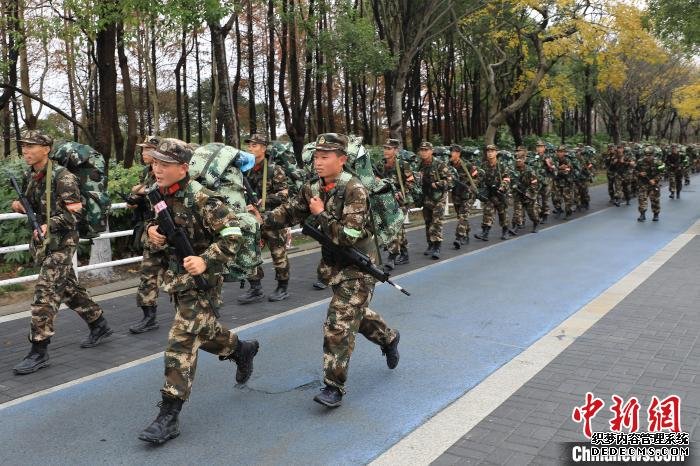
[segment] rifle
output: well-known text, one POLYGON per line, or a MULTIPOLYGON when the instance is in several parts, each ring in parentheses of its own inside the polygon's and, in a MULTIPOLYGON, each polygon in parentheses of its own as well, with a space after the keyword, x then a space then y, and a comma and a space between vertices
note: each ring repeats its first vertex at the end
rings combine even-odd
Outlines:
POLYGON ((23 207, 33 231, 36 231, 38 238, 43 242, 45 238, 42 232, 41 227, 37 220, 36 214, 33 210, 29 201, 21 190, 14 176, 10 176, 10 180, 13 187, 19 197, 19 200, 23 207))
POLYGON ((335 255, 356 266, 362 271, 369 274, 380 282, 387 283, 406 295, 410 296, 409 292, 389 279, 390 275, 372 263, 370 257, 353 247, 344 247, 336 245, 331 239, 319 229, 306 221, 303 226, 302 233, 312 238, 321 244, 321 246, 328 249, 335 255))
MULTIPOLYGON (((160 191, 156 187, 147 193, 148 198, 154 209, 158 226, 157 231, 161 234, 167 237, 167 241, 174 250, 179 262, 182 263, 186 257, 192 256, 196 255, 189 240, 184 229, 175 224, 171 213, 160 191)), ((195 285, 199 291, 207 291, 212 288, 208 282, 200 275, 192 275, 195 285)), ((215 307, 211 305, 212 310, 217 318, 221 317, 215 307)))
POLYGON ((246 203, 253 205, 257 208, 258 203, 258 199, 256 193, 252 188, 249 181, 245 175, 243 175, 243 181, 245 192, 246 203))

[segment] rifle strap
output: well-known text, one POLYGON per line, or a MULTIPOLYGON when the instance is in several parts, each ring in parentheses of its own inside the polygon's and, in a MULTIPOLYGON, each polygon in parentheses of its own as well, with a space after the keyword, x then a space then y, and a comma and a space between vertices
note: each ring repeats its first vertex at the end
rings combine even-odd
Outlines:
POLYGON ((476 194, 478 190, 475 183, 474 182, 469 170, 464 161, 460 158, 459 161, 461 165, 467 176, 469 183, 476 194))
POLYGON ((405 200, 406 199, 406 195, 403 180, 399 161, 397 156, 397 158, 395 158, 395 168, 399 184, 403 199, 405 200))
POLYGON ((267 158, 263 158, 263 170, 262 183, 261 204, 261 208, 264 212, 265 208, 267 194, 268 162, 267 158))
POLYGON ((46 198, 45 200, 46 204, 46 222, 47 228, 45 238, 47 245, 50 241, 50 230, 49 225, 51 214, 52 185, 53 179, 52 181, 53 169, 52 160, 50 157, 47 162, 46 171, 46 178, 45 176, 46 184, 45 194, 46 198))

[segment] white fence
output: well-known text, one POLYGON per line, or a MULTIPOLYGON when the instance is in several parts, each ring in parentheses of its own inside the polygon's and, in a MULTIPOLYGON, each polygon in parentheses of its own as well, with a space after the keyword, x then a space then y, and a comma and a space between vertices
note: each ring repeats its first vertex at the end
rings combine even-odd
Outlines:
MULTIPOLYGON (((73 262, 76 273, 103 268, 140 262, 142 259, 142 255, 128 258, 103 262, 82 266, 77 266, 77 257, 73 257, 73 262)), ((37 279, 39 275, 35 274, 2 280, 0 280, 0 287, 15 284, 29 282, 37 279)), ((109 232, 103 233, 92 240, 108 239, 129 236, 133 234, 133 229, 114 232, 109 232)), ((29 244, 16 245, 0 247, 0 254, 4 254, 29 250, 29 244)), ((0 221, 20 219, 27 219, 26 215, 17 213, 2 213, 0 216, 0 221)), ((126 208, 126 203, 115 203, 110 207, 114 210, 122 209, 126 208)), ((301 233, 301 228, 292 229, 292 235, 297 235, 301 233)), ((449 214, 449 207, 451 204, 447 203, 445 209, 445 214, 449 214)), ((410 212, 421 211, 421 208, 410 209, 410 212)), ((88 242, 89 240, 81 238, 80 242, 88 242)))

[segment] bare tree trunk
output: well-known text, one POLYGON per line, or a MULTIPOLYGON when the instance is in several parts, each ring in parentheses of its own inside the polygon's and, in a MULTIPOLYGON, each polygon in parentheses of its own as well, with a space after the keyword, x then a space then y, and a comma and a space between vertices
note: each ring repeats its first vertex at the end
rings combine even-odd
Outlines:
MULTIPOLYGON (((203 111, 201 93, 201 77, 200 66, 199 43, 198 35, 196 30, 194 39, 195 43, 195 53, 196 75, 196 83, 197 91, 196 89, 197 107, 197 122, 198 144, 203 145, 203 126, 202 115, 203 111)), ((214 86, 213 79, 210 84, 213 92, 214 86)))
POLYGON ((275 102, 275 78, 274 74, 275 64, 275 31, 274 0, 268 0, 267 20, 268 26, 268 49, 267 72, 267 82, 268 104, 267 114, 268 118, 268 125, 271 140, 277 139, 276 130, 277 128, 275 102))
POLYGON ((255 66, 253 46, 254 39, 253 30, 253 19, 252 0, 248 0, 246 5, 247 11, 247 40, 248 62, 248 97, 250 134, 257 133, 257 117, 255 91, 255 66))
POLYGON ((133 165, 135 149, 137 141, 137 130, 136 115, 133 102, 132 87, 129 68, 124 46, 124 33, 123 22, 120 21, 117 26, 117 48, 123 88, 125 113, 127 117, 127 140, 123 158, 125 167, 128 168, 133 165))
POLYGON ((223 27, 217 22, 208 22, 211 34, 212 53, 216 69, 216 75, 217 79, 219 115, 224 128, 225 136, 224 142, 228 145, 239 147, 239 131, 238 122, 234 110, 234 100, 230 83, 229 73, 225 47, 225 38, 231 30, 236 15, 234 14, 223 27))

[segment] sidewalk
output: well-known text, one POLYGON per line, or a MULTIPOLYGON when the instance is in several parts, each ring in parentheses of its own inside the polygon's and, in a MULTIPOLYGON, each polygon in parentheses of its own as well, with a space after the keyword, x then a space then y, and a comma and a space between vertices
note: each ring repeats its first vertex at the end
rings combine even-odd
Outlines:
MULTIPOLYGON (((673 394, 681 398, 681 430, 690 434, 691 443, 699 440, 700 404, 700 341, 700 288, 697 283, 700 272, 700 236, 694 236, 687 244, 551 362, 439 457, 433 465, 476 464, 560 464, 567 459, 561 446, 562 442, 583 442, 582 425, 574 422, 571 417, 574 407, 584 405, 587 391, 605 402, 605 406, 593 420, 592 431, 610 431, 608 423, 613 417, 611 396, 615 394, 626 400, 633 396, 638 398, 640 406, 640 431, 647 431, 647 408, 653 395, 661 399, 673 394)), ((691 444, 691 455, 698 457, 691 444)))

